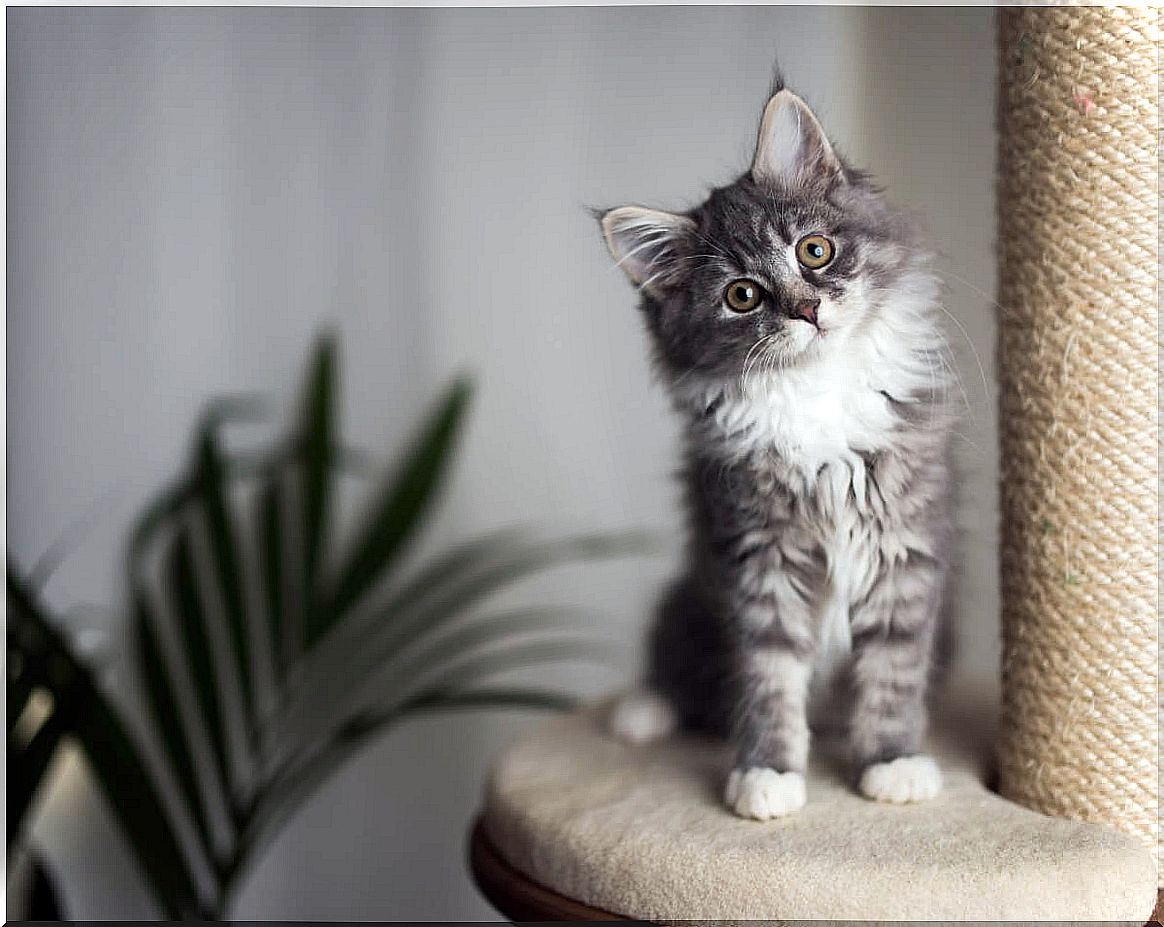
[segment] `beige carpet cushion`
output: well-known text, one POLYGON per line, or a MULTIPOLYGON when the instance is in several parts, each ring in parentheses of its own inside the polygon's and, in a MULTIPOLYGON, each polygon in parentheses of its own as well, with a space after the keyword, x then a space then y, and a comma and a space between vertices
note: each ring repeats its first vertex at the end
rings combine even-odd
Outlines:
POLYGON ((829 746, 818 744, 808 780, 808 807, 788 818, 763 823, 735 818, 721 807, 720 796, 730 756, 722 744, 683 738, 645 747, 623 746, 604 733, 606 706, 549 721, 507 751, 496 764, 487 788, 485 829, 497 849, 514 867, 563 895, 612 912, 642 919, 1097 920, 1145 923, 1155 902, 1156 874, 1150 854, 1130 838, 1104 827, 1049 818, 1001 799, 982 783, 987 728, 966 705, 930 741, 945 776, 945 789, 937 800, 920 805, 894 806, 871 803, 850 791, 829 746))

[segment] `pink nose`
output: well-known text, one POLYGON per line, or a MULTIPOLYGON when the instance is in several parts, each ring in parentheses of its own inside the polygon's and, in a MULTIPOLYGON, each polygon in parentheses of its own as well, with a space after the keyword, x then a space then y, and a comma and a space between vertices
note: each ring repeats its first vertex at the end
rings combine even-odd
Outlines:
POLYGON ((804 320, 817 327, 817 313, 820 303, 820 298, 814 298, 797 301, 794 306, 791 315, 792 318, 804 320))

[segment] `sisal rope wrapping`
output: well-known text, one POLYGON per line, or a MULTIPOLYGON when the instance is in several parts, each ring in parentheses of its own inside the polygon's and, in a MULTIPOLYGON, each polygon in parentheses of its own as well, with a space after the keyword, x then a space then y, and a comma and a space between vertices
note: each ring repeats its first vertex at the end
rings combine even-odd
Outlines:
POLYGON ((1137 836, 1159 857, 1158 377, 1159 373, 1158 76, 1159 9, 1041 7, 1000 9, 999 190, 1000 271, 998 329, 1001 466, 1001 569, 1003 608, 1003 722, 999 748, 1000 786, 1003 795, 1045 813, 1107 823, 1137 836))

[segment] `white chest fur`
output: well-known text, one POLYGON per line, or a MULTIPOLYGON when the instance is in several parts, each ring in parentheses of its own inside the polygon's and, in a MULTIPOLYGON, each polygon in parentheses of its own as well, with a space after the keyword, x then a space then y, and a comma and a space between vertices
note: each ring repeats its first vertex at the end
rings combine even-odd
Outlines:
POLYGON ((850 465, 860 452, 876 450, 887 445, 895 420, 889 401, 867 373, 836 363, 819 363, 811 367, 782 370, 775 374, 751 377, 738 395, 725 399, 716 413, 717 423, 742 452, 771 450, 800 472, 811 484, 823 466, 850 465))
POLYGON ((852 605, 867 594, 876 576, 880 533, 876 524, 862 515, 867 491, 865 454, 890 446, 898 420, 884 391, 895 386, 890 370, 877 371, 849 362, 821 362, 808 367, 782 370, 750 379, 739 392, 725 396, 714 409, 714 427, 728 454, 744 456, 758 452, 779 458, 799 480, 802 499, 800 514, 825 553, 828 567, 828 585, 816 607, 817 650, 813 678, 818 693, 848 657, 851 647, 850 613, 852 605))

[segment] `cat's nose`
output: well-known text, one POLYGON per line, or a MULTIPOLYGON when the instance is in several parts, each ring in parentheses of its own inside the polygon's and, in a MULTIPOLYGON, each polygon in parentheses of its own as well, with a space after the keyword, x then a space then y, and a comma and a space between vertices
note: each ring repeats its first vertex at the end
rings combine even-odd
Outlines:
POLYGON ((817 326, 817 313, 820 303, 820 298, 811 298, 796 301, 793 305, 790 317, 794 319, 801 319, 808 322, 814 326, 817 326))

